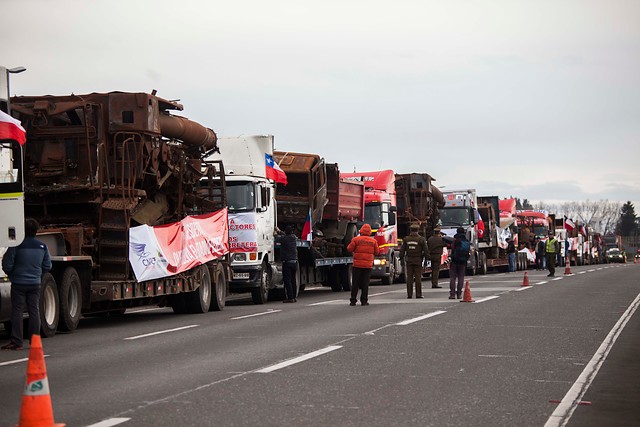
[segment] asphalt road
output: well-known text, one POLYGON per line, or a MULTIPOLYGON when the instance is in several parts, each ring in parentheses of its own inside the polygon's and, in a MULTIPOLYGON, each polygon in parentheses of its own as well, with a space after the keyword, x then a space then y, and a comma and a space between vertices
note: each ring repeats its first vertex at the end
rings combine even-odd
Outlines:
MULTIPOLYGON (((229 301, 224 311, 197 315, 175 315, 168 309, 137 310, 118 318, 83 318, 77 331, 43 340, 55 420, 71 426, 254 426, 546 426, 606 426, 638 425, 640 418, 640 368, 637 363, 640 346, 640 314, 634 311, 640 300, 639 265, 628 264, 572 267, 572 275, 561 275, 550 281, 544 272, 528 271, 530 286, 523 286, 523 272, 469 277, 474 304, 447 299, 448 289, 431 289, 425 279, 425 299, 406 299, 405 284, 371 286, 370 307, 349 307, 347 293, 334 293, 326 288, 310 288, 299 297, 296 304, 271 303, 254 306, 247 296, 229 301)), ((28 351, 0 353, 0 425, 12 425, 18 422, 28 351)))

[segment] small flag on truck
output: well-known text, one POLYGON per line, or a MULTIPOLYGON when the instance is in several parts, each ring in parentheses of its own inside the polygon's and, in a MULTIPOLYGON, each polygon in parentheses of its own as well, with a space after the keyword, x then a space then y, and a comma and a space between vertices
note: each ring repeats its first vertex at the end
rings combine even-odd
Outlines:
POLYGON ((287 186, 288 182, 286 174, 275 162, 272 156, 266 153, 265 152, 266 170, 266 177, 273 180, 277 183, 282 183, 287 186))
POLYGON ((13 140, 18 141, 20 145, 24 145, 26 141, 26 133, 25 129, 21 126, 21 122, 2 111, 0 111, 0 139, 9 139, 13 140))

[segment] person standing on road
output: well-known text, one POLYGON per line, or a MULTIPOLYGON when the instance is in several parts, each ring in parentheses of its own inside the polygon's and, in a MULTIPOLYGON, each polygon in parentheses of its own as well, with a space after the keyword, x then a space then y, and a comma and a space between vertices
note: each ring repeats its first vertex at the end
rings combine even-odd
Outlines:
POLYGON ((446 244, 441 234, 441 227, 436 227, 433 233, 426 242, 430 251, 429 255, 431 263, 431 280, 432 288, 443 288, 438 283, 443 249, 446 244))
POLYGON ((556 257, 560 249, 560 245, 553 232, 549 231, 549 236, 546 243, 546 257, 547 267, 549 271, 548 277, 554 277, 555 275, 556 257))
POLYGON ((414 284, 415 283, 416 298, 423 298, 422 293, 422 280, 424 260, 429 255, 429 249, 426 239, 418 234, 419 228, 419 224, 412 224, 410 227, 410 234, 404 238, 400 250, 400 259, 404 264, 408 298, 412 299, 414 284))
POLYGON ((541 238, 537 238, 536 247, 536 270, 542 270, 546 269, 546 264, 545 260, 546 252, 546 242, 541 238))
POLYGON ((452 262, 450 266, 450 294, 449 299, 461 298, 464 282, 465 273, 467 262, 470 256, 470 243, 467 238, 463 227, 458 227, 454 236, 454 240, 452 246, 452 262))
POLYGON ((353 264, 352 285, 350 303, 351 306, 355 306, 357 301, 358 290, 360 290, 360 297, 361 305, 365 306, 369 305, 368 300, 368 290, 374 257, 379 254, 379 247, 375 239, 371 235, 371 229, 370 225, 365 223, 360 230, 360 235, 352 239, 346 249, 353 254, 353 264))
POLYGON ((285 226, 285 234, 276 236, 276 240, 280 245, 280 256, 282 263, 282 269, 285 292, 285 298, 282 303, 296 303, 296 287, 297 261, 297 240, 292 225, 285 226))
POLYGON ((509 272, 515 272, 515 262, 516 250, 514 241, 510 238, 505 239, 507 243, 507 247, 506 251, 508 255, 508 266, 509 272))
POLYGON ((29 316, 29 337, 40 334, 40 322, 39 307, 40 287, 43 274, 51 270, 52 266, 49 251, 45 244, 35 238, 40 225, 35 219, 27 218, 25 222, 25 238, 19 246, 8 248, 2 259, 2 268, 11 282, 11 301, 12 305, 11 320, 11 337, 10 342, 2 347, 3 350, 21 350, 23 345, 23 311, 26 303, 29 316))

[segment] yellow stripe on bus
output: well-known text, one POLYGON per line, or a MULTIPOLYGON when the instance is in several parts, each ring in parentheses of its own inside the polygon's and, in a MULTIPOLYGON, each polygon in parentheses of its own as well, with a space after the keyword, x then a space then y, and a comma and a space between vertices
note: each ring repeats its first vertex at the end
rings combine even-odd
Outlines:
POLYGON ((24 193, 1 193, 0 196, 0 198, 13 198, 22 197, 24 193))

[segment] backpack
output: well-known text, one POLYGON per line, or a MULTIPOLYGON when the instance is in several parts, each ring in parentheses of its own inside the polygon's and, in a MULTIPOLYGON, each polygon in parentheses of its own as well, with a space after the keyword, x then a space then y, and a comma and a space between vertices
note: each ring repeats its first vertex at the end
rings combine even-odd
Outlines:
POLYGON ((465 239, 459 239, 454 246, 452 257, 453 258, 453 262, 457 264, 461 264, 466 263, 470 256, 470 242, 465 239))

